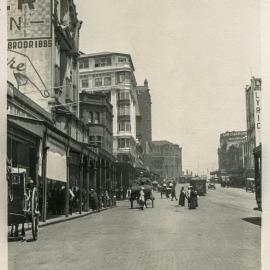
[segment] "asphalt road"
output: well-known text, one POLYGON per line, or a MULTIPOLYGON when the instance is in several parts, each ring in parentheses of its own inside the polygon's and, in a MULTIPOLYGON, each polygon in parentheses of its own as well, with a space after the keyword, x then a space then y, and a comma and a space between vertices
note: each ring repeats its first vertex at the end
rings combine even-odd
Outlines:
POLYGON ((260 235, 261 229, 257 222, 260 216, 260 212, 252 210, 255 206, 254 194, 237 189, 219 188, 212 190, 205 196, 199 198, 199 208, 190 211, 187 207, 181 207, 174 201, 167 199, 160 199, 160 195, 156 193, 155 207, 146 209, 142 211, 138 209, 129 209, 129 201, 119 202, 118 207, 96 214, 70 221, 46 227, 40 229, 38 242, 9 242, 9 270, 29 270, 33 269, 68 270, 82 269, 109 270, 169 270, 224 270, 255 270, 260 269, 260 235))

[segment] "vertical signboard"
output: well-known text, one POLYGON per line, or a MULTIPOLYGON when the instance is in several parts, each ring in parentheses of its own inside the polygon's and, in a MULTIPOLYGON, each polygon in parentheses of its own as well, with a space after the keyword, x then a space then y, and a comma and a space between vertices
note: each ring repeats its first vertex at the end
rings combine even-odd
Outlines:
POLYGON ((254 91, 254 117, 255 135, 255 146, 258 146, 261 142, 261 90, 258 90, 254 91))
POLYGON ((8 17, 7 15, 8 20, 7 24, 8 28, 8 60, 7 64, 8 72, 8 80, 22 92, 40 105, 46 109, 52 86, 52 34, 51 11, 52 7, 51 0, 7 0, 8 17))

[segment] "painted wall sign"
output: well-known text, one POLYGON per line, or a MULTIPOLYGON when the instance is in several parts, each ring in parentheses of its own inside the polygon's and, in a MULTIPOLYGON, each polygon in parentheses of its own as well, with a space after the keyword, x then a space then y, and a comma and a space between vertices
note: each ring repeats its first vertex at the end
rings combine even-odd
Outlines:
POLYGON ((53 48, 52 35, 52 25, 51 20, 52 14, 51 10, 52 6, 52 0, 7 0, 8 12, 8 59, 7 63, 8 71, 8 80, 20 91, 26 95, 45 109, 49 111, 48 102, 53 83, 52 78, 53 71, 52 62, 52 52, 53 48))
POLYGON ((8 39, 17 39, 42 38, 51 38, 51 0, 7 0, 8 18, 8 39))

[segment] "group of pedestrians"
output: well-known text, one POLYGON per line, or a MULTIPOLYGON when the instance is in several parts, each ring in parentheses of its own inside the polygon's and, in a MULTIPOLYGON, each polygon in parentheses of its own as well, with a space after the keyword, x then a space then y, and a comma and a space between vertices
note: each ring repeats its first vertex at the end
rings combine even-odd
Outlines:
POLYGON ((198 206, 198 195, 197 193, 192 186, 189 186, 187 192, 183 186, 180 191, 179 201, 179 205, 184 207, 185 205, 185 200, 187 199, 189 209, 196 209, 198 206))

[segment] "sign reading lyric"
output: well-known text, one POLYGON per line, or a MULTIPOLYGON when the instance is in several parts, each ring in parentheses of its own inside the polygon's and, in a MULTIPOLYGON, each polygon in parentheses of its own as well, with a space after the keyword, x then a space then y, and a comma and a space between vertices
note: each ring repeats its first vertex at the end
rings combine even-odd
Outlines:
POLYGON ((258 90, 254 91, 254 116, 255 134, 255 146, 258 146, 261 142, 261 90, 258 90))
POLYGON ((52 87, 52 30, 51 13, 52 5, 51 0, 7 0, 8 28, 8 60, 7 64, 8 76, 9 81, 22 92, 47 110, 47 99, 50 95, 50 91, 52 87))

